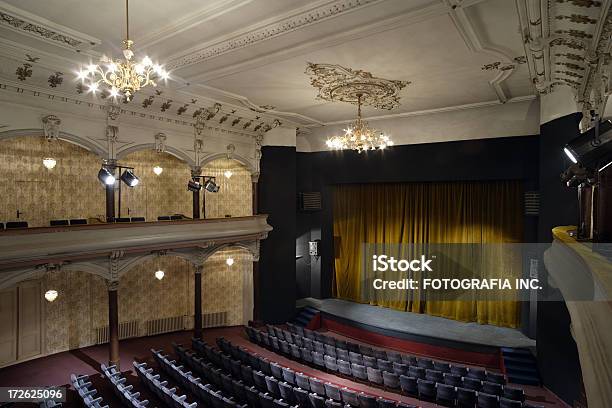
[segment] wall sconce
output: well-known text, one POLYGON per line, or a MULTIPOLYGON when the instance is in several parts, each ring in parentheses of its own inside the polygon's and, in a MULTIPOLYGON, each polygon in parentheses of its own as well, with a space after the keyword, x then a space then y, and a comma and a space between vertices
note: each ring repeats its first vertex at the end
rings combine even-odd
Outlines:
POLYGON ((231 170, 228 170, 224 172, 224 176, 228 179, 230 179, 232 177, 233 173, 231 170))
POLYGON ((228 266, 232 266, 234 263, 234 259, 232 257, 228 257, 226 260, 226 263, 228 266))
POLYGON ((47 290, 44 295, 45 299, 49 302, 52 302, 57 299, 58 295, 58 294, 57 290, 50 289, 52 290, 47 290))
POLYGON ((46 168, 50 170, 54 168, 55 167, 57 163, 55 159, 50 157, 48 157, 43 159, 43 164, 46 168))
POLYGON ((158 176, 162 174, 163 170, 164 169, 160 166, 158 165, 154 167, 153 168, 153 172, 158 176))
POLYGON ((155 274, 154 273, 156 279, 161 280, 164 278, 165 274, 163 270, 160 269, 156 271, 155 274))

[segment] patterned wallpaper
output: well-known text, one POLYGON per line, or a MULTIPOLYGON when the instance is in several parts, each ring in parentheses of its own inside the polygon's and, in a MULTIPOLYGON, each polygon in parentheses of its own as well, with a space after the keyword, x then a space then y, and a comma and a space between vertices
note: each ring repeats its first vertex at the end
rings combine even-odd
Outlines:
MULTIPOLYGON (((46 272, 42 278, 44 291, 54 289, 59 292, 59 296, 53 303, 45 302, 45 321, 46 344, 45 349, 48 354, 91 345, 95 343, 95 328, 108 325, 108 300, 106 284, 102 278, 91 274, 75 271, 46 272)), ((147 321, 164 317, 185 316, 194 316, 194 275, 192 266, 186 260, 168 256, 148 261, 134 268, 121 277, 118 296, 120 322, 138 321, 143 335, 147 321), (165 271, 165 277, 160 281, 153 276, 158 267, 165 271)), ((241 325, 252 316, 243 316, 243 280, 245 275, 252 276, 252 256, 244 249, 223 249, 214 254, 205 262, 202 280, 202 305, 203 313, 228 311, 228 325, 241 325), (226 264, 227 257, 232 257, 235 261, 231 267, 226 264)), ((192 327, 191 321, 188 327, 192 327)))
POLYGON ((247 216, 252 214, 252 183, 249 171, 236 161, 229 159, 218 159, 209 163, 203 169, 203 175, 216 176, 216 183, 221 187, 218 193, 206 193, 206 216, 210 218, 221 218, 230 215, 234 217, 241 216, 247 216), (233 173, 229 179, 223 174, 228 170, 233 173))
MULTIPOLYGON (((0 142, 0 221, 16 220, 16 210, 22 212, 20 219, 27 220, 30 226, 47 226, 50 219, 103 217, 105 212, 104 189, 96 177, 102 160, 88 151, 65 141, 50 144, 40 137, 21 137, 0 142), (56 167, 50 171, 42 165, 42 157, 53 156, 57 161, 56 167)), ((44 301, 45 349, 48 354, 95 344, 95 328, 108 325, 108 304, 106 283, 98 276, 76 271, 46 272, 42 278, 43 290, 58 289, 59 297, 52 303, 44 301)), ((194 280, 192 267, 187 261, 173 257, 162 257, 139 265, 121 277, 118 296, 120 322, 138 320, 143 334, 146 321, 156 318, 193 315, 194 280), (164 280, 158 281, 153 275, 159 265, 165 272, 164 280)), ((192 196, 185 186, 190 176, 190 167, 172 155, 150 151, 139 151, 126 156, 119 164, 133 166, 141 182, 135 189, 122 186, 121 216, 132 216, 145 216, 147 220, 156 220, 157 216, 181 213, 191 217, 192 196), (152 168, 159 164, 164 170, 160 176, 154 175, 152 168)), ((239 325, 249 319, 251 295, 243 293, 243 278, 252 276, 252 258, 244 249, 226 249, 213 254, 205 263, 202 281, 203 313, 228 311, 228 325, 239 325), (225 261, 229 255, 236 261, 230 268, 225 261)), ((217 194, 206 193, 206 217, 244 216, 252 214, 251 179, 249 172, 237 162, 229 159, 219 159, 207 165, 202 174, 216 176, 221 189, 217 194), (228 179, 222 174, 229 169, 234 174, 228 179)))
POLYGON ((19 219, 28 221, 30 226, 48 226, 51 219, 83 218, 105 216, 104 190, 97 178, 97 173, 100 167, 101 161, 96 155, 68 142, 48 143, 41 137, 20 137, 0 142, 0 216, 0 222, 15 221, 17 210, 21 213, 19 219), (50 171, 42 165, 42 159, 50 155, 58 161, 56 167, 50 171))

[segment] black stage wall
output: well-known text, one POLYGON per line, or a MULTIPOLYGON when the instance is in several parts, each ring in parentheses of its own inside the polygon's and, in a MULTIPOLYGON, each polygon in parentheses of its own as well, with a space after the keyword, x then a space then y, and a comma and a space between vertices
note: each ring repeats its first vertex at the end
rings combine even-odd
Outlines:
POLYGON ((269 214, 268 222, 273 228, 266 239, 261 241, 259 275, 259 297, 258 308, 261 319, 267 322, 282 323, 292 318, 295 310, 296 292, 295 255, 294 237, 296 236, 296 156, 295 147, 263 146, 260 164, 259 189, 258 194, 259 214, 269 214))
MULTIPOLYGON (((537 190, 539 146, 537 136, 516 137, 397 146, 387 150, 359 154, 354 152, 321 152, 297 154, 297 191, 321 191, 323 211, 310 213, 298 212, 297 217, 296 254, 303 257, 296 259, 296 268, 298 297, 312 296, 318 298, 326 298, 331 296, 333 265, 333 243, 332 194, 334 185, 348 183, 370 183, 493 180, 521 179, 525 181, 525 190, 537 190), (322 256, 318 259, 308 256, 306 241, 320 237, 322 256)), ((537 217, 525 217, 525 242, 536 242, 537 217)))
MULTIPOLYGON (((578 124, 582 116, 581 112, 556 119, 541 126, 539 169, 539 179, 541 202, 538 230, 539 242, 552 242, 552 228, 561 225, 578 225, 578 216, 577 191, 566 187, 560 180, 559 175, 572 164, 562 151, 566 143, 579 135, 578 124)), ((539 369, 544 384, 566 402, 572 406, 581 393, 581 372, 577 348, 570 331, 571 318, 564 302, 537 302, 537 349, 539 369)), ((541 268, 545 274, 545 269, 541 268)))

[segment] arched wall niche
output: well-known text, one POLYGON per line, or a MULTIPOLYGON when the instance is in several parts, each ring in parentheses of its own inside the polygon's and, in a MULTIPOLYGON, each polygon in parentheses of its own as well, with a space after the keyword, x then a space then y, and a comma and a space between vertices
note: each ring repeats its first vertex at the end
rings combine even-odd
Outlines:
MULTIPOLYGON (((91 140, 71 133, 60 131, 59 134, 59 139, 64 141, 69 142, 93 153, 101 159, 107 158, 108 154, 105 148, 91 140)), ((29 137, 36 137, 44 139, 44 133, 43 129, 31 128, 33 129, 17 129, 0 132, 0 142, 14 138, 29 137)))
POLYGON ((96 153, 70 141, 62 140, 48 143, 41 135, 36 133, 26 136, 13 131, 0 133, 0 192, 0 221, 27 220, 30 226, 48 226, 50 219, 96 218, 103 217, 105 211, 104 190, 97 178, 101 160, 96 153), (42 161, 46 157, 53 157, 58 162, 53 170, 45 168, 42 161))
MULTIPOLYGON (((127 147, 117 152, 117 160, 124 160, 128 156, 136 152, 142 151, 155 150, 155 143, 148 143, 144 144, 140 144, 127 147)), ((184 162, 188 166, 195 166, 195 162, 193 158, 183 151, 172 146, 167 145, 165 148, 165 153, 169 154, 184 162)))
POLYGON ((208 176, 214 176, 220 188, 219 192, 215 193, 205 192, 206 206, 206 214, 207 218, 222 218, 228 216, 236 217, 241 216, 248 216, 252 215, 252 187, 251 170, 240 161, 227 158, 227 155, 223 155, 212 161, 208 161, 202 168, 202 174, 208 176), (227 171, 231 172, 230 178, 225 175, 227 171))

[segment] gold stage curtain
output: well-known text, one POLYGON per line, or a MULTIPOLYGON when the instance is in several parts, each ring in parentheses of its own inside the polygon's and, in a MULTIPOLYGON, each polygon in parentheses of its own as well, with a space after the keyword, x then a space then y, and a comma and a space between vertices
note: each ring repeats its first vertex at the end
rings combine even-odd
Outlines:
MULTIPOLYGON (((398 290, 396 298, 377 298, 375 289, 362 287, 363 280, 367 278, 361 255, 364 243, 392 244, 459 243, 521 243, 523 235, 522 184, 519 180, 518 181, 454 182, 385 184, 339 185, 334 189, 333 218, 335 257, 334 295, 341 299, 393 308, 399 310, 428 314, 462 321, 511 327, 518 327, 520 323, 520 307, 517 301, 498 301, 468 300, 462 301, 436 300, 433 292, 398 290)), ((522 268, 520 257, 513 257, 500 261, 501 257, 487 256, 487 278, 520 277, 522 268)), ((406 258, 411 254, 397 254, 406 258)))

